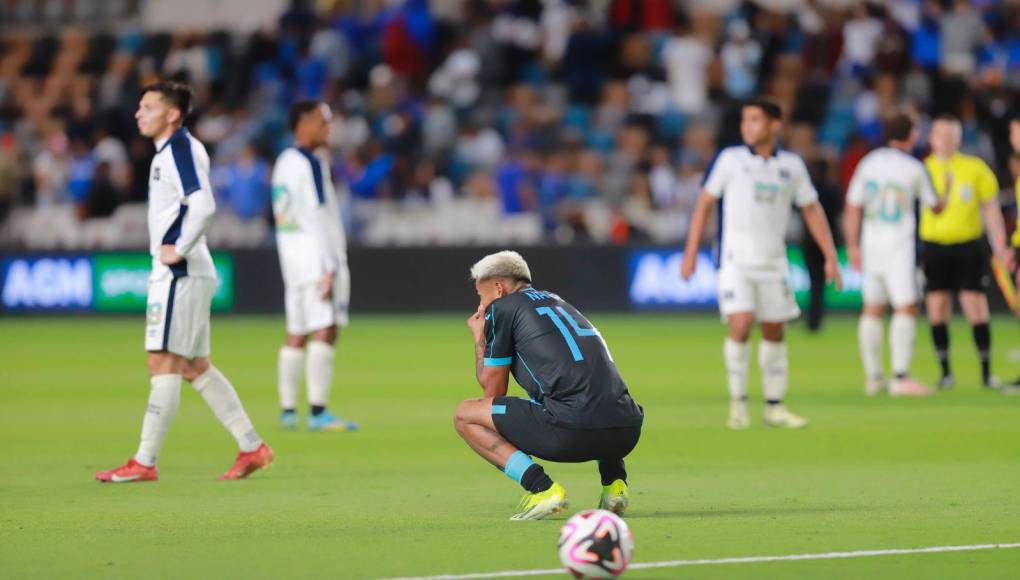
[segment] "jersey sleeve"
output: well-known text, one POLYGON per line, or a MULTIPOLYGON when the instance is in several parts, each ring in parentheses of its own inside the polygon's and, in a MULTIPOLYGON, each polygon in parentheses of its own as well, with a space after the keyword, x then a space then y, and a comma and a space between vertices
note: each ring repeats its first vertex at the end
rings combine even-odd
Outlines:
POLYGON ((174 244, 177 254, 186 258, 208 229, 215 213, 216 206, 209 175, 209 160, 204 151, 196 151, 188 140, 182 140, 172 144, 172 153, 183 193, 182 206, 187 209, 181 213, 182 217, 180 235, 174 244))
POLYGON ((993 172, 984 161, 979 161, 975 185, 977 198, 982 202, 988 202, 996 199, 999 192, 999 186, 997 178, 993 172))
POLYGON ((506 305, 498 305, 495 301, 486 309, 484 330, 486 343, 485 356, 483 362, 484 366, 507 366, 511 364, 515 350, 513 335, 513 312, 508 310, 506 305))
POLYGON ((794 195, 793 200, 795 205, 800 208, 806 207, 818 201, 818 194, 811 181, 810 175, 805 164, 801 158, 797 157, 794 172, 794 195))
POLYGON ((311 237, 318 249, 324 273, 337 272, 339 262, 337 249, 331 243, 327 231, 330 221, 327 214, 329 206, 323 202, 323 196, 319 191, 320 184, 316 184, 316 179, 311 163, 318 162, 314 160, 296 162, 291 165, 294 169, 288 179, 287 187, 291 195, 293 217, 301 229, 311 237))
POLYGON ((721 198, 731 179, 731 157, 728 152, 728 149, 724 149, 719 152, 706 173, 702 186, 703 190, 716 199, 721 198))

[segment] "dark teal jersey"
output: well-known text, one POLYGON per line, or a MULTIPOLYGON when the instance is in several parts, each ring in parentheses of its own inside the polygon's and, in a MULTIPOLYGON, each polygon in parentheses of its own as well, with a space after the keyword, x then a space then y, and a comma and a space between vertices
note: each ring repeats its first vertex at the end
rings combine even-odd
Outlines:
POLYGON ((542 405, 559 425, 581 429, 637 426, 643 422, 643 410, 633 401, 602 336, 580 312, 555 294, 528 288, 494 301, 485 311, 485 329, 486 349, 484 362, 485 366, 509 366, 514 377, 536 403, 542 405))

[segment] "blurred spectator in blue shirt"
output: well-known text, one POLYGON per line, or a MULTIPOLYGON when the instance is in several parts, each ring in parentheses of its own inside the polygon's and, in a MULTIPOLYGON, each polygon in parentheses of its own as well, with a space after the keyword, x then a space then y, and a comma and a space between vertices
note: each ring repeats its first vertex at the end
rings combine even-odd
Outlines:
POLYGON ((86 200, 95 171, 96 165, 89 143, 83 138, 74 138, 71 143, 71 161, 69 178, 67 187, 69 200, 76 204, 80 204, 86 200))
POLYGON ((257 155, 253 145, 247 145, 237 160, 223 167, 214 169, 214 179, 216 183, 216 190, 223 205, 244 221, 266 216, 269 208, 270 200, 270 174, 268 164, 257 155))

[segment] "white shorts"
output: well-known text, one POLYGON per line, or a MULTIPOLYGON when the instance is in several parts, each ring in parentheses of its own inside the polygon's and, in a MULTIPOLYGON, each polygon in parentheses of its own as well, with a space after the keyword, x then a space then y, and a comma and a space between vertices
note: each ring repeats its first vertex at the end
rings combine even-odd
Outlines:
POLYGON ((348 310, 350 290, 349 275, 345 267, 336 273, 331 297, 325 300, 321 298, 318 285, 314 283, 292 288, 285 288, 286 329, 289 335, 304 336, 335 325, 342 327, 347 326, 349 322, 348 310))
POLYGON ((210 313, 211 303, 217 284, 216 279, 187 277, 175 278, 167 277, 163 279, 149 282, 147 305, 145 347, 147 351, 165 351, 190 359, 208 357, 210 352, 210 313))
POLYGON ((917 304, 920 297, 916 262, 913 252, 899 252, 877 256, 863 256, 863 302, 867 305, 891 305, 896 308, 917 304))
POLYGON ((720 312, 725 316, 748 312, 753 313, 759 322, 785 322, 797 318, 801 313, 786 278, 771 273, 765 276, 757 275, 736 267, 728 266, 720 269, 718 273, 718 283, 720 312))

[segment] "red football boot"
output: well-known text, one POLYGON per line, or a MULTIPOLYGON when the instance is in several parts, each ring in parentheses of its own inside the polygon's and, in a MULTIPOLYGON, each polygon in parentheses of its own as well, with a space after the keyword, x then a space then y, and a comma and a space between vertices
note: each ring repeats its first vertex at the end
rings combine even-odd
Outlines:
POLYGON ((249 452, 240 452, 233 466, 230 470, 219 477, 220 480, 235 480, 244 479, 257 470, 268 466, 272 464, 274 457, 272 449, 266 443, 262 443, 255 451, 249 452))
POLYGON ((158 469, 154 466, 146 466, 137 462, 133 457, 128 463, 115 469, 96 473, 95 477, 98 481, 106 483, 121 483, 154 481, 158 481, 158 469))

